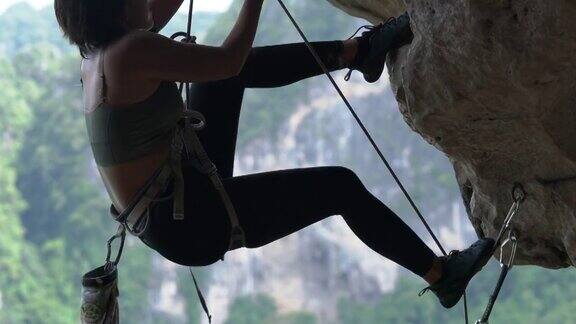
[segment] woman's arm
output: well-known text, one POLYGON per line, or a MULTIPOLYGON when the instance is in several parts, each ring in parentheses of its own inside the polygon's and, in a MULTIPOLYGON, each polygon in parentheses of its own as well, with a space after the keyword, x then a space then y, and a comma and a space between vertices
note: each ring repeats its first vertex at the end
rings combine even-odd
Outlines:
POLYGON ((143 31, 132 32, 123 43, 119 61, 124 71, 138 78, 145 78, 157 80, 166 80, 186 82, 201 82, 225 79, 239 74, 252 47, 262 7, 263 0, 244 0, 244 4, 235 25, 229 35, 220 47, 215 47, 184 43, 172 40, 159 34, 143 31))
POLYGON ((164 28, 178 10, 182 4, 184 0, 150 0, 150 6, 154 20, 154 27, 150 30, 153 32, 158 32, 164 28))

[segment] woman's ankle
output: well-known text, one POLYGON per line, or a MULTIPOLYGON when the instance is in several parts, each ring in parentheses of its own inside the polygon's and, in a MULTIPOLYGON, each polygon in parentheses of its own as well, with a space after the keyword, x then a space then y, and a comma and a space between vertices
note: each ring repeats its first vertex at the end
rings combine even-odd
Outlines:
POLYGON ((425 275, 423 278, 426 281, 431 285, 435 284, 437 282, 441 279, 443 270, 442 266, 442 262, 440 258, 435 258, 432 263, 432 265, 430 269, 425 275))
POLYGON ((357 57, 358 53, 358 42, 355 38, 343 41, 343 47, 342 52, 340 56, 340 63, 342 68, 350 67, 355 61, 357 57))

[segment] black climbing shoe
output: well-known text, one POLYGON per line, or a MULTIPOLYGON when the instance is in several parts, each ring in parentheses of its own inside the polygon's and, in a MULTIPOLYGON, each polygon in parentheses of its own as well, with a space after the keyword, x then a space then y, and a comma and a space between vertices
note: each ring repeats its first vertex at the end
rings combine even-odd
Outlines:
POLYGON ((442 261, 443 273, 441 279, 436 283, 422 290, 419 295, 421 296, 429 290, 435 293, 439 299, 441 304, 446 308, 450 308, 457 304, 464 293, 468 283, 475 274, 481 270, 491 257, 494 244, 494 240, 490 238, 485 238, 477 241, 467 249, 460 251, 453 251, 446 257, 439 257, 442 261))
POLYGON ((385 22, 376 26, 372 26, 368 25, 360 27, 351 38, 355 36, 362 28, 368 29, 363 32, 361 36, 355 38, 358 42, 358 51, 354 62, 350 65, 350 69, 344 79, 348 81, 353 70, 357 70, 363 73, 365 80, 370 83, 376 82, 380 77, 383 71, 387 53, 391 50, 398 48, 411 42, 413 38, 413 34, 410 25, 410 18, 407 12, 397 18, 392 17, 385 22))

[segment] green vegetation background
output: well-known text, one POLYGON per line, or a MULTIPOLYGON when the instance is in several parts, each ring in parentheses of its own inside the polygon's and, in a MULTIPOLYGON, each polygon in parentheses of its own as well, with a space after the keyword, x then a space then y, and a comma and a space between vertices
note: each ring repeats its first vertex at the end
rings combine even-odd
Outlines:
MULTIPOLYGON (((0 323, 78 323, 81 274, 100 264, 104 258, 105 241, 114 231, 114 225, 107 215, 107 201, 97 174, 91 166, 91 154, 85 133, 79 79, 79 54, 61 37, 51 8, 37 11, 27 5, 16 5, 0 16, 0 177, 0 323)), ((576 273, 570 270, 553 271, 520 266, 512 272, 494 312, 493 323, 573 323, 576 309, 576 273)), ((411 277, 402 277, 394 292, 371 304, 342 299, 339 316, 341 323, 461 323, 461 308, 445 312, 431 296, 415 297, 424 284, 411 277)), ((151 251, 135 240, 130 240, 120 267, 121 311, 123 323, 168 323, 174 321, 168 315, 154 312, 147 295, 151 279, 151 251)), ((276 130, 299 102, 307 99, 306 81, 284 89, 267 90, 260 95, 251 95, 245 103, 253 108, 242 116, 242 133, 239 145, 264 137, 274 138, 281 135, 276 130)), ((295 14, 315 41, 342 38, 357 27, 358 22, 332 8, 323 1, 289 1, 295 14)), ((272 299, 265 295, 239 297, 231 307, 227 324, 251 324, 266 323, 289 324, 312 324, 318 321, 311 313, 279 315, 272 299)), ((268 3, 257 42, 263 44, 297 41, 296 35, 274 3, 268 3)), ((220 15, 201 13, 195 16, 194 30, 199 31, 207 43, 216 44, 225 36, 240 4, 237 0, 230 11, 220 15)), ((470 301, 475 316, 479 316, 497 277, 498 269, 495 262, 470 287, 470 301)), ((198 323, 201 313, 187 269, 183 268, 179 278, 179 288, 186 299, 189 323, 198 323)), ((186 17, 179 14, 163 33, 167 35, 184 27, 186 17)), ((209 271, 200 271, 201 283, 206 287, 209 283, 209 271)))

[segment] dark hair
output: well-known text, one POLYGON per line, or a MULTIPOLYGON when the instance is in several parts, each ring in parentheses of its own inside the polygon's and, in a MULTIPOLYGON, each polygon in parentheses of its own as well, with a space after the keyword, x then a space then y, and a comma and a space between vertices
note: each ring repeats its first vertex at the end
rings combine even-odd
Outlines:
POLYGON ((78 46, 81 56, 86 58, 88 54, 96 49, 106 45, 122 36, 127 32, 121 23, 125 13, 125 0, 55 0, 54 7, 56 17, 61 29, 70 42, 78 46))

